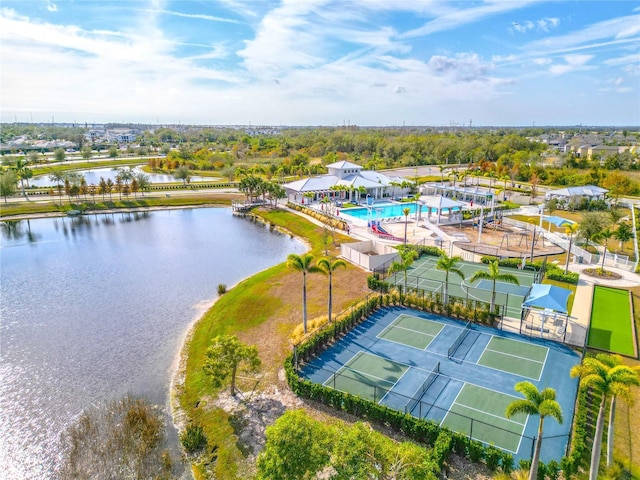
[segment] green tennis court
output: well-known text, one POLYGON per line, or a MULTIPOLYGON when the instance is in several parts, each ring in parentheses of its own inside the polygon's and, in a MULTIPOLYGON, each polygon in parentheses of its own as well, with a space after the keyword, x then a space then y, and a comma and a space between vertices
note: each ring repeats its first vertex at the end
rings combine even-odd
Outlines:
POLYGON ((510 420, 506 418, 505 413, 507 406, 515 400, 520 398, 467 383, 463 387, 441 424, 455 431, 463 433, 474 439, 493 445, 513 453, 518 451, 520 443, 526 424, 527 416, 523 414, 515 415, 510 420))
POLYGON ((477 363, 484 366, 526 377, 535 380, 540 380, 549 350, 549 348, 517 340, 506 338, 493 336, 487 345, 477 363))
POLYGON ((630 301, 628 291, 614 288, 595 286, 594 290, 590 329, 587 343, 590 347, 631 356, 635 356, 635 342, 633 335, 630 301))
MULTIPOLYGON (((527 270, 519 270, 501 267, 501 273, 509 273, 518 278, 519 285, 502 282, 496 282, 496 305, 504 306, 506 315, 512 317, 519 318, 521 314, 522 304, 531 287, 534 282, 535 272, 527 270)), ((465 280, 454 274, 449 275, 448 291, 449 295, 460 298, 477 300, 487 303, 491 301, 493 282, 481 280, 472 285, 467 281, 473 274, 481 270, 488 271, 488 266, 484 264, 461 261, 456 266, 463 273, 465 280)), ((425 256, 415 261, 413 265, 407 270, 407 288, 416 289, 434 293, 443 293, 446 272, 436 269, 437 257, 425 256)), ((404 286, 404 275, 398 274, 389 277, 387 281, 404 286)))
POLYGON ((377 403, 383 398, 409 367, 365 352, 358 352, 344 365, 324 382, 325 386, 355 395, 377 403))
POLYGON ((377 336, 380 338, 416 348, 424 350, 433 340, 444 327, 442 323, 429 320, 404 314, 401 314, 387 327, 377 336))

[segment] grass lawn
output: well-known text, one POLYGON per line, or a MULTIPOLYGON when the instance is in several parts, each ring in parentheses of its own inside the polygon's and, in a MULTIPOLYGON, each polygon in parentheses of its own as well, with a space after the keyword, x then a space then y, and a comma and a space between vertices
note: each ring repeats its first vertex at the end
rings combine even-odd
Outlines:
MULTIPOLYGON (((257 387, 258 392, 276 386, 280 389, 289 389, 280 373, 285 359, 291 348, 290 336, 295 327, 302 322, 302 274, 286 267, 284 262, 248 278, 226 292, 197 323, 185 352, 186 356, 185 382, 179 393, 179 401, 190 422, 201 424, 212 445, 217 445, 218 460, 215 464, 215 478, 222 479, 249 478, 252 467, 238 447, 232 420, 227 413, 211 404, 211 400, 217 396, 218 389, 213 388, 201 369, 205 351, 213 336, 221 334, 235 334, 242 342, 257 346, 262 363, 261 379, 257 387)), ((258 214, 272 225, 286 228, 290 233, 302 238, 309 243, 311 253, 316 259, 325 254, 322 239, 323 228, 299 216, 282 210, 257 210, 258 214)), ((336 270, 333 275, 333 302, 334 313, 340 312, 368 293, 366 281, 367 272, 349 264, 344 268, 336 270)), ((307 304, 309 320, 326 315, 328 282, 325 276, 316 274, 307 276, 307 304)), ((340 242, 352 240, 336 232, 334 244, 329 246, 329 254, 338 255, 340 242)), ((254 382, 250 385, 239 383, 240 388, 253 388, 254 382)), ((196 465, 196 479, 203 466, 196 465)))
POLYGON ((600 286, 595 286, 588 342, 588 346, 599 349, 631 356, 635 355, 634 347, 635 341, 632 334, 631 317, 628 291, 600 286))

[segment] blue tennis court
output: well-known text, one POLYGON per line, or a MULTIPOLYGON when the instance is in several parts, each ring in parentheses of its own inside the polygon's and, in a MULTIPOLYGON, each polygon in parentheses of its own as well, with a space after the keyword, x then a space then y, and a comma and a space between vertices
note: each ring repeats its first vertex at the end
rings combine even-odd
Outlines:
MULTIPOLYGON (((505 414, 506 406, 521 396, 513 389, 516 383, 526 380, 541 388, 550 387, 555 389, 565 418, 572 419, 578 380, 570 378, 569 370, 581 361, 579 356, 565 346, 546 340, 528 338, 480 325, 462 322, 446 317, 401 307, 379 309, 364 322, 305 366, 299 373, 311 381, 365 398, 420 418, 428 419, 487 444, 492 444, 513 454, 516 462, 521 458, 530 458, 537 429, 537 417, 517 416, 507 420, 505 414)), ((568 443, 571 425, 569 421, 562 425, 552 422, 545 423, 545 440, 542 445, 542 461, 561 460, 568 443)))

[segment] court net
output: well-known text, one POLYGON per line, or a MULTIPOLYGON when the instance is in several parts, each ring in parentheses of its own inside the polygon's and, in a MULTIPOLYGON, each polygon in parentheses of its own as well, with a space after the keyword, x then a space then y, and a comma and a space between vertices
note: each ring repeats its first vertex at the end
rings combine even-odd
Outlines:
POLYGON ((440 362, 438 362, 428 376, 424 380, 422 385, 416 392, 413 398, 409 399, 404 409, 405 413, 411 413, 420 400, 435 381, 438 377, 440 372, 440 362))
POLYGON ((451 359, 454 356, 458 349, 464 341, 471 331, 470 327, 472 322, 470 320, 465 326, 465 327, 455 340, 451 345, 448 350, 447 356, 451 359))

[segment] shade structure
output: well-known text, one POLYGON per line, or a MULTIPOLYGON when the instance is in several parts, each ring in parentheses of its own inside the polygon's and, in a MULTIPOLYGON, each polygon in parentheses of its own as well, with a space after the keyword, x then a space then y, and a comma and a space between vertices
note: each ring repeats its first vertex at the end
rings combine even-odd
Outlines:
POLYGON ((523 305, 523 307, 548 309, 562 313, 567 314, 567 301, 572 292, 570 290, 546 284, 537 284, 533 283, 530 293, 523 305))

